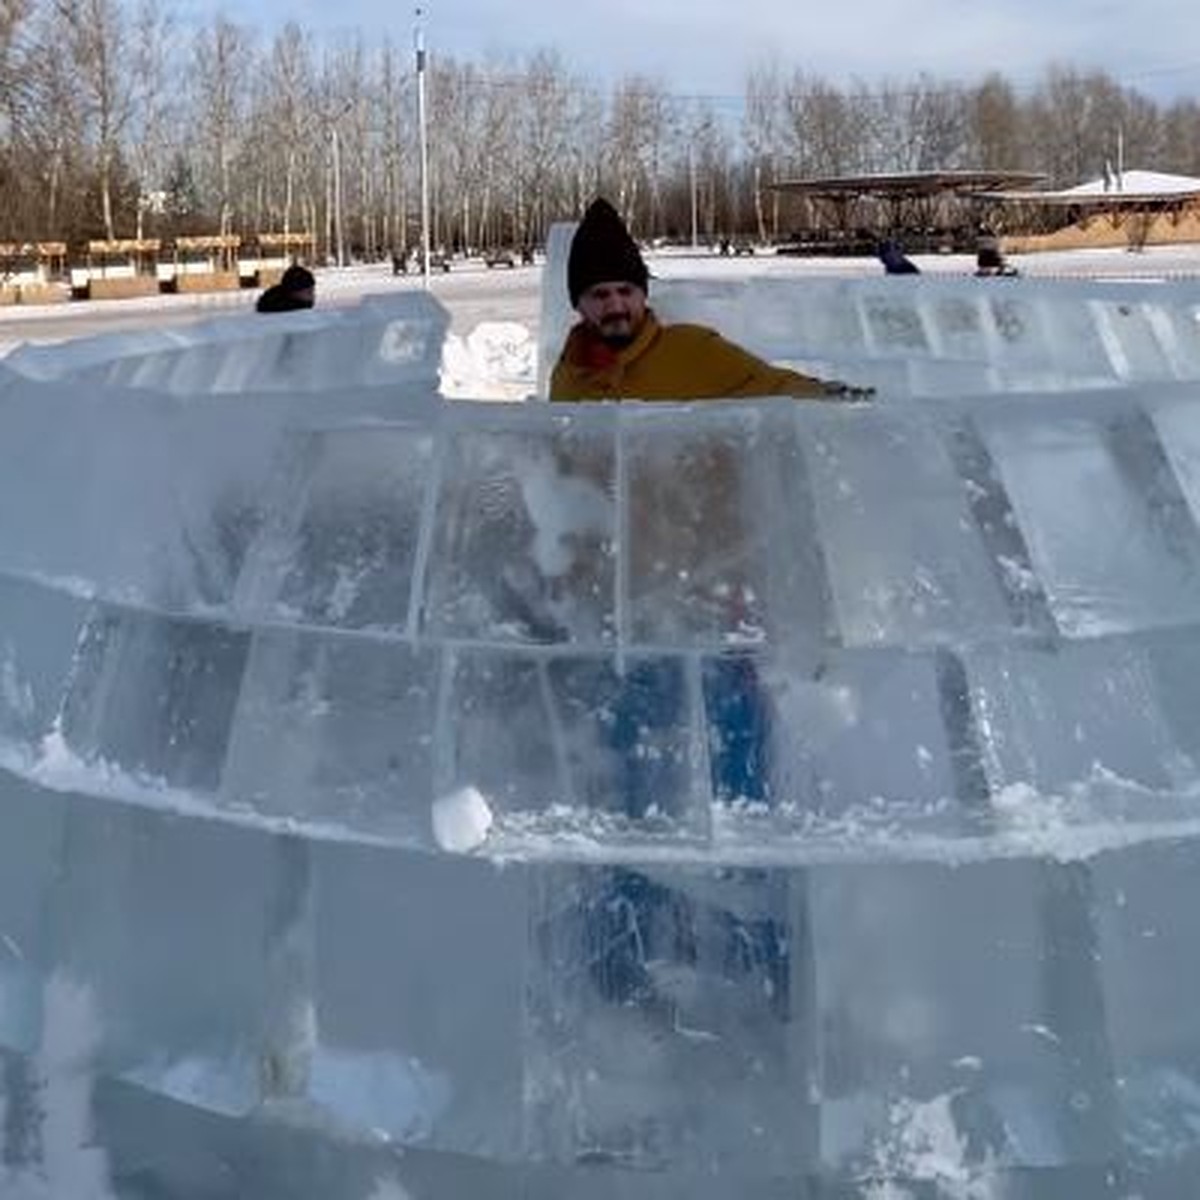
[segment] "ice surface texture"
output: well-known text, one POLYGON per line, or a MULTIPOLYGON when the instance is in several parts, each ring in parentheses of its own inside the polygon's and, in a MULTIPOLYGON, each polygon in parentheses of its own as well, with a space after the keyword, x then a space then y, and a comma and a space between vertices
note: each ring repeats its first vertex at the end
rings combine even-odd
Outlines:
POLYGON ((0 1176, 45 1152, 46 1058, 66 987, 90 1015, 84 1096, 118 1196, 371 1198, 961 1197, 1190 1200, 1200 1161, 1200 908, 1192 896, 1200 869, 1200 409, 1186 384, 826 406, 785 401, 693 406, 496 406, 438 402, 428 387, 194 395, 27 380, 0 391, 0 1176))

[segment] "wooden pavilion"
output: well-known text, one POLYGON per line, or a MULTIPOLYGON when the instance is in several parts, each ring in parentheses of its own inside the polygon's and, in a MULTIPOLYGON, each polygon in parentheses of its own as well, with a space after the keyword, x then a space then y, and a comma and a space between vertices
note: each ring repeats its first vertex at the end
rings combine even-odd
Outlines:
POLYGON ((1004 170, 943 170, 835 176, 781 181, 771 186, 775 191, 804 200, 808 230, 797 238, 791 250, 796 253, 871 254, 882 238, 899 238, 909 251, 972 250, 980 221, 979 196, 1003 189, 1029 188, 1045 177, 1031 172, 1004 170))

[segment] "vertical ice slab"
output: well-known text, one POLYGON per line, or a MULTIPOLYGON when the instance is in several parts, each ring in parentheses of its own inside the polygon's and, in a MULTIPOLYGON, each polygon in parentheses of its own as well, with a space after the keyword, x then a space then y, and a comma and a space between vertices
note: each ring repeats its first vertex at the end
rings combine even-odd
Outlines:
POLYGON ((765 680, 778 733, 774 743, 777 798, 801 812, 846 823, 849 831, 860 828, 862 836, 896 837, 926 829, 944 834, 969 830, 976 822, 987 794, 967 679, 961 661, 947 650, 919 653, 890 650, 854 650, 832 654, 807 678, 787 670, 767 671, 765 680))
POLYGON ((549 643, 568 641, 604 643, 614 636, 615 541, 613 492, 614 466, 613 413, 596 413, 576 425, 574 415, 556 414, 520 430, 505 430, 505 419, 483 435, 469 428, 448 431, 439 468, 438 489, 421 622, 428 634, 483 641, 549 643))
POLYGON ((811 971, 802 881, 797 892, 785 873, 563 866, 541 871, 533 882, 529 997, 528 1088, 529 1148, 536 1156, 581 1166, 579 1185, 586 1186, 587 1165, 616 1167, 663 1176, 682 1167, 722 1187, 754 1189, 772 1176, 795 1179, 815 1167, 817 1142, 806 972, 811 971))
POLYGON ((1065 405, 1057 410, 1043 406, 976 415, 979 429, 1001 476, 1057 624, 1066 636, 1082 637, 1195 620, 1200 613, 1200 543, 1181 491, 1150 421, 1137 410, 1111 409, 1098 401, 1087 406, 1065 405))
POLYGON ((797 412, 813 493, 819 538, 825 554, 840 636, 848 645, 917 645, 934 641, 1002 636, 1012 628, 1009 609, 970 509, 968 488, 957 472, 935 418, 926 419, 916 412, 893 415, 866 410, 829 412, 808 409, 797 412))
POLYGON ((257 632, 249 653, 234 715, 228 753, 220 784, 221 802, 232 810, 284 820, 296 818, 369 837, 392 837, 429 845, 429 806, 434 796, 432 772, 439 658, 434 650, 401 642, 342 637, 308 630, 273 629, 257 632))
POLYGON ((27 758, 51 730, 60 709, 79 642, 93 613, 90 601, 31 581, 0 576, 0 740, 6 760, 27 758))
POLYGON ((67 746, 81 759, 121 771, 129 777, 210 794, 216 791, 225 760, 249 647, 249 635, 222 623, 174 619, 134 610, 100 606, 83 634, 62 713, 62 736, 67 746))
POLYGON ((1019 861, 976 865, 969 871, 915 865, 890 869, 817 871, 812 886, 814 955, 822 1037, 822 1157, 829 1169, 870 1177, 872 1169, 885 1178, 918 1175, 919 1140, 905 1137, 916 1114, 943 1099, 950 1127, 944 1147, 959 1143, 962 1176, 1013 1167, 1110 1166, 1121 1154, 1115 1135, 1117 1083, 1108 1051, 1089 875, 1086 867, 1019 861))
POLYGON ((526 991, 529 912, 526 868, 463 859, 329 846, 317 856, 316 1040, 310 1097, 351 1128, 376 1130, 405 1144, 486 1158, 493 1163, 519 1162, 528 1154, 523 1115, 527 1064, 526 991))
POLYGON ((541 811, 557 804, 570 805, 575 799, 569 779, 559 713, 549 680, 548 660, 497 649, 465 647, 455 651, 445 667, 446 694, 437 746, 438 794, 449 794, 464 786, 480 790, 493 810, 541 811))
POLYGON ((5 835, 0 841, 0 1052, 31 1055, 39 1044, 42 1025, 42 996, 44 981, 57 962, 57 949, 53 942, 52 906, 49 899, 60 880, 66 821, 65 805, 55 797, 29 785, 22 777, 0 766, 0 803, 4 816, 5 835))
POLYGON ((55 969, 89 992, 94 1004, 99 1033, 97 1070, 103 1075, 123 1079, 203 1109, 245 1115, 269 1092, 269 1059, 283 981, 270 975, 273 936, 271 914, 278 889, 285 886, 278 844, 223 823, 171 820, 153 810, 74 798, 67 809, 58 876, 47 894, 55 969))
POLYGON ((1128 639, 1101 639, 1039 647, 996 647, 974 651, 967 663, 982 761, 994 791, 1022 784, 1040 794, 1056 795, 1072 785, 1107 777, 1153 791, 1187 785, 1196 779, 1195 764, 1186 758, 1164 712, 1164 696, 1144 647, 1128 639))
POLYGON ((368 427, 296 434, 279 458, 271 501, 272 516, 249 551, 234 600, 239 610, 284 620, 354 629, 403 630, 408 624, 424 498, 431 479, 432 439, 426 429, 401 427, 368 427))
POLYGON ((555 222, 549 228, 546 239, 546 260, 541 283, 541 309, 539 314, 536 395, 544 399, 548 397, 551 372, 564 343, 566 335, 573 320, 572 307, 567 287, 566 263, 577 222, 555 222))
POLYGON ((1199 860, 1194 842, 1151 845, 1102 856, 1094 865, 1098 930, 1099 968, 1103 978, 1106 1016, 1114 1066, 1121 1083, 1118 1093, 1122 1143, 1129 1157, 1134 1178, 1144 1174, 1175 1177, 1175 1188, 1162 1187, 1161 1195, 1185 1197, 1200 1161, 1195 1133, 1200 1117, 1200 1040, 1190 999, 1197 983, 1196 911, 1179 900, 1191 886, 1199 860))
POLYGON ((790 631, 811 635, 826 622, 827 600, 823 549, 806 484, 815 476, 792 423, 792 401, 781 402, 775 411, 726 405, 692 428, 683 414, 648 406, 622 414, 620 429, 622 591, 623 638, 634 642, 685 647, 753 646, 767 639, 783 641, 790 631))

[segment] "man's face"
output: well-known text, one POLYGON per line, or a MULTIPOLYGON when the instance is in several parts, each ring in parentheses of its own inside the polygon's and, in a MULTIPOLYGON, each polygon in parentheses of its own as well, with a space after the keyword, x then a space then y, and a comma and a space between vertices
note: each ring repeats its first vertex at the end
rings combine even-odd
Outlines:
POLYGON ((633 340, 641 326, 646 310, 646 293, 635 284, 621 281, 606 281, 593 285, 580 294, 577 308, 586 325, 608 344, 618 347, 627 345, 633 340))

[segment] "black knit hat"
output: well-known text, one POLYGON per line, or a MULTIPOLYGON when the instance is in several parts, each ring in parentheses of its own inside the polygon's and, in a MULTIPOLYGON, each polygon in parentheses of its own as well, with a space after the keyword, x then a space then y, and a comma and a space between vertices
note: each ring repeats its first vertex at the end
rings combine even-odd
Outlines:
POLYGON ((284 271, 280 281, 280 287, 287 292, 297 292, 315 288, 315 279, 311 271, 299 264, 292 264, 284 271))
POLYGON ((649 273, 636 244, 629 234, 617 211, 604 198, 596 198, 586 211, 572 239, 567 266, 567 281, 571 305, 576 308, 582 293, 597 283, 618 281, 632 283, 646 292, 648 285, 649 273))

